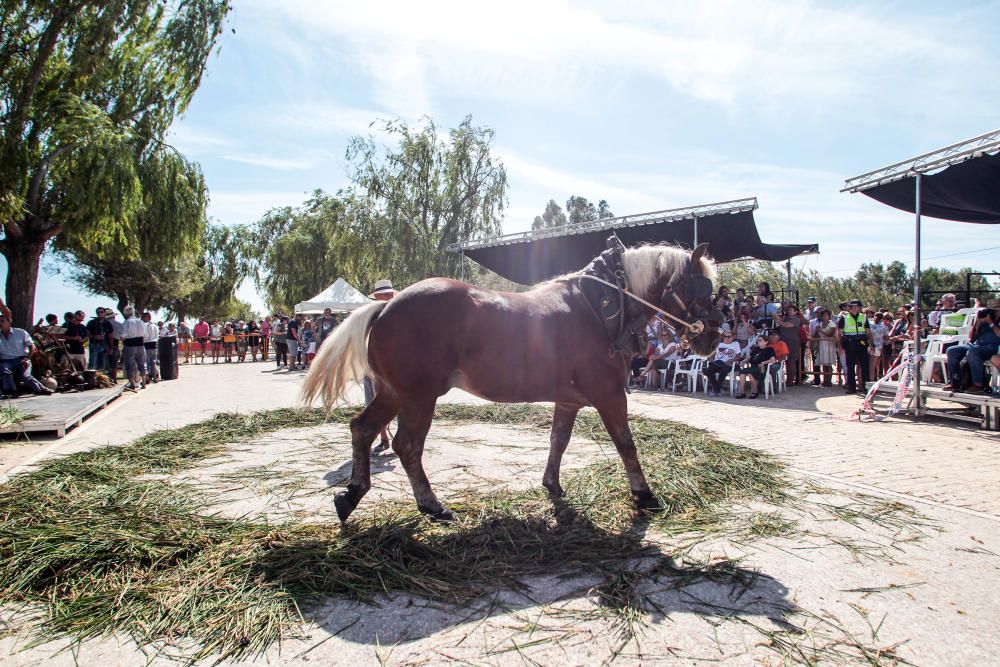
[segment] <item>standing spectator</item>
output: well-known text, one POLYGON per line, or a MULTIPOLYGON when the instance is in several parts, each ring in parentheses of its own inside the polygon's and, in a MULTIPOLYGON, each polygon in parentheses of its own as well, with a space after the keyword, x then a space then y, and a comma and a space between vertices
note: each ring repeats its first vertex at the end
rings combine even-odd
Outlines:
MULTIPOLYGON (((88 336, 88 329, 78 321, 76 315, 71 312, 65 312, 62 327, 66 330, 62 337, 66 344, 68 356, 74 369, 81 371, 87 368, 87 357, 84 347, 84 342, 88 336)), ((103 342, 98 338, 97 346, 103 350, 103 342)), ((101 309, 97 312, 103 316, 101 309)), ((91 358, 93 359, 93 352, 91 358)))
POLYGON ((234 325, 230 323, 226 323, 222 335, 222 341, 225 357, 225 363, 231 363, 233 353, 236 343, 237 337, 235 332, 234 325))
POLYGON ((813 320, 815 316, 815 312, 817 308, 817 297, 813 296, 809 296, 807 300, 807 307, 803 314, 804 318, 807 322, 813 320))
POLYGON ((159 374, 157 366, 158 355, 157 346, 159 335, 159 328, 156 324, 152 322, 151 313, 145 311, 142 315, 142 321, 144 325, 144 334, 143 341, 145 361, 145 384, 156 383, 159 381, 159 374))
POLYGON ((709 384, 709 396, 719 396, 722 383, 728 376, 732 369, 734 363, 741 353, 740 343, 734 342, 734 332, 725 332, 722 336, 723 341, 718 346, 715 353, 715 358, 707 363, 704 367, 703 372, 709 384))
POLYGON ((261 332, 260 328, 255 320, 250 320, 246 327, 246 333, 251 354, 252 361, 256 362, 259 349, 261 345, 261 332))
POLYGON ((799 384, 800 378, 801 349, 800 338, 800 328, 803 322, 797 306, 790 304, 785 310, 783 316, 779 314, 775 319, 780 340, 784 343, 788 350, 786 361, 786 378, 789 385, 799 384))
POLYGON ((107 338, 107 344, 109 375, 112 383, 117 384, 118 380, 117 375, 120 367, 121 357, 120 341, 123 341, 124 326, 122 322, 117 321, 115 312, 109 308, 104 308, 105 312, 106 320, 111 327, 111 332, 107 338))
POLYGON ((133 307, 127 307, 122 311, 125 318, 122 331, 124 345, 123 350, 123 363, 127 380, 126 388, 134 390, 145 387, 142 377, 145 370, 145 355, 144 340, 146 333, 146 328, 142 321, 135 317, 133 307))
POLYGON ((0 317, 0 391, 5 398, 17 396, 18 388, 21 384, 26 385, 33 393, 41 395, 49 395, 53 391, 40 384, 31 374, 30 358, 36 351, 32 337, 23 329, 12 327, 9 313, 2 313, 0 317))
POLYGON ((331 335, 337 326, 337 322, 332 313, 332 308, 325 308, 322 316, 317 320, 315 333, 317 345, 317 351, 322 345, 324 340, 331 335))
POLYGON ((274 345, 276 362, 276 368, 280 369, 283 362, 286 368, 288 367, 287 327, 287 317, 276 317, 275 322, 271 330, 274 345))
POLYGON ((823 386, 832 387, 832 368, 837 362, 837 327, 831 320, 831 312, 823 308, 819 313, 819 320, 815 330, 815 334, 817 345, 814 368, 815 372, 813 385, 820 386, 820 371, 823 375, 823 386))
POLYGON ((870 324, 865 315, 861 313, 862 303, 858 300, 853 300, 848 303, 849 311, 840 317, 837 324, 840 335, 840 346, 844 353, 846 380, 845 393, 866 393, 865 382, 869 374, 869 360, 868 349, 871 345, 871 333, 870 324), (862 371, 858 377, 856 370, 859 363, 862 371), (857 381, 860 376, 860 382, 857 381))
POLYGON ((761 282, 758 286, 758 296, 763 297, 766 302, 774 302, 775 300, 773 292, 772 292, 768 282, 761 282))
POLYGON ((259 327, 260 331, 261 345, 261 361, 267 361, 269 355, 270 339, 272 324, 269 317, 265 316, 262 320, 259 327))
POLYGON ((312 360, 315 356, 317 348, 317 344, 312 321, 305 321, 302 326, 300 335, 302 342, 302 346, 306 349, 303 353, 304 361, 304 367, 307 368, 310 366, 312 360))
POLYGON ((223 338, 223 329, 218 320, 214 319, 211 324, 209 332, 213 363, 218 363, 222 346, 223 338))
POLYGON ((184 362, 185 364, 189 363, 191 348, 192 333, 185 321, 180 321, 176 327, 178 342, 184 354, 184 362))
POLYGON ((299 368, 299 355, 301 351, 301 338, 300 331, 302 314, 297 314, 289 319, 286 325, 286 341, 290 366, 289 371, 296 370, 299 368))
MULTIPOLYGON (((85 328, 89 347, 89 363, 87 367, 94 370, 106 371, 108 367, 107 350, 107 337, 112 331, 110 323, 106 321, 105 308, 98 307, 95 315, 87 324, 85 328)), ((81 317, 80 322, 84 321, 81 317)))
MULTIPOLYGON (((393 299, 397 292, 389 279, 380 279, 374 284, 373 291, 369 297, 378 301, 387 301, 393 299)), ((370 404, 374 398, 378 390, 377 382, 370 376, 365 376, 363 382, 366 404, 370 404)), ((380 444, 373 449, 377 452, 389 448, 388 428, 388 424, 381 430, 381 435, 380 444)))
POLYGON ((237 338, 236 342, 237 358, 237 362, 241 363, 245 361, 246 354, 249 347, 249 342, 247 332, 247 327, 245 322, 241 320, 234 329, 237 338))
POLYGON ((210 332, 210 328, 208 323, 204 317, 198 319, 198 321, 193 328, 193 336, 199 347, 199 354, 200 362, 204 365, 206 350, 208 346, 210 332))
POLYGON ((869 351, 870 361, 869 359, 870 373, 869 380, 874 381, 882 376, 882 368, 883 358, 889 355, 883 355, 883 351, 887 335, 887 330, 882 321, 882 315, 873 311, 872 320, 870 327, 872 344, 869 351))

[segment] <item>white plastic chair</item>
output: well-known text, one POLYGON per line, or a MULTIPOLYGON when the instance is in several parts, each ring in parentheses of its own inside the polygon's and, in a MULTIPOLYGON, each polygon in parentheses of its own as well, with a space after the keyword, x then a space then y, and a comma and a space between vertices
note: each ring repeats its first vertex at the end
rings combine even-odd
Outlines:
POLYGON ((666 391, 667 377, 676 366, 679 360, 677 359, 668 359, 666 368, 657 371, 660 377, 660 392, 666 391))
POLYGON ((780 393, 786 390, 786 375, 785 360, 781 361, 770 361, 765 365, 764 382, 764 389, 765 398, 769 399, 776 391, 780 393))
POLYGON ((927 338, 928 344, 921 370, 921 381, 925 383, 930 383, 936 365, 940 364, 942 371, 942 376, 946 384, 949 380, 947 365, 947 355, 943 350, 943 346, 948 343, 960 341, 960 337, 956 335, 932 335, 927 338))
POLYGON ((676 392, 677 379, 681 377, 686 377, 687 381, 688 391, 694 394, 697 390, 699 381, 704 381, 702 370, 707 357, 696 355, 691 355, 676 362, 674 374, 674 382, 672 383, 671 390, 676 392))

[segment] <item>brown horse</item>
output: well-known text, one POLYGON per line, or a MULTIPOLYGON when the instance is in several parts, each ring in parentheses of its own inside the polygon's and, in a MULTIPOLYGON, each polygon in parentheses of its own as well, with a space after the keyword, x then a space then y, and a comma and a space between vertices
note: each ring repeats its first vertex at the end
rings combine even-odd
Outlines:
MULTIPOLYGON (((322 347, 303 383, 302 396, 309 403, 320 397, 328 408, 343 400, 350 381, 367 375, 376 379, 377 391, 373 401, 351 421, 354 471, 346 490, 337 495, 334 502, 341 521, 346 520, 370 487, 370 454, 374 438, 397 415, 399 426, 391 444, 409 478, 419 510, 441 521, 453 516, 434 494, 422 465, 423 450, 437 399, 455 387, 494 402, 555 402, 549 457, 541 483, 555 497, 561 496, 560 465, 579 408, 590 405, 597 410, 620 455, 639 509, 656 510, 661 507, 643 475, 628 424, 625 378, 633 347, 615 349, 599 307, 622 298, 620 293, 589 279, 583 271, 547 281, 524 293, 499 292, 443 278, 428 279, 410 286, 390 301, 373 303, 355 310, 322 347), (603 302, 595 305, 594 287, 605 290, 603 302)), ((714 267, 703 243, 692 254, 678 248, 659 245, 624 250, 619 256, 629 291, 679 319, 708 318, 708 327, 694 326, 688 332, 695 353, 709 354, 719 341, 718 318, 712 316, 710 300, 714 267)), ((655 310, 625 295, 620 317, 643 325, 655 310)))

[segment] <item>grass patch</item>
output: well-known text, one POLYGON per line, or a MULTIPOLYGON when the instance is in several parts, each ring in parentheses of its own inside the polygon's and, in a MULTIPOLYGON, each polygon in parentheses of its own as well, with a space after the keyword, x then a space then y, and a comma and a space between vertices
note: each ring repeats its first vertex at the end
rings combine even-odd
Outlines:
MULTIPOLYGON (((554 504, 541 489, 521 492, 465 493, 447 498, 459 518, 450 525, 433 525, 417 514, 412 503, 364 503, 345 527, 288 522, 272 523, 256 516, 232 520, 212 514, 212 499, 192 485, 163 478, 225 453, 230 446, 279 429, 347 422, 356 410, 282 410, 241 415, 225 414, 182 428, 151 433, 126 445, 97 449, 53 460, 0 486, 0 603, 21 603, 33 616, 39 644, 61 634, 77 641, 118 632, 142 646, 183 645, 186 659, 245 658, 260 654, 281 638, 294 635, 302 621, 301 607, 336 595, 365 600, 381 593, 408 593, 459 605, 499 589, 519 588, 521 578, 538 574, 598 574, 606 583, 594 589, 603 607, 618 617, 622 649, 643 619, 636 577, 621 568, 623 562, 660 552, 639 535, 628 485, 617 455, 564 476, 565 500, 554 504)), ((660 533, 711 535, 724 531, 735 503, 781 503, 787 485, 780 465, 766 454, 717 440, 704 433, 672 422, 632 418, 634 438, 652 488, 667 509, 650 520, 660 533)), ((441 405, 438 419, 549 428, 548 409, 528 405, 441 405)), ((583 411, 577 419, 576 433, 610 443, 595 412, 583 411)), ((757 522, 761 534, 777 530, 771 518, 757 522)))
POLYGON ((36 417, 37 415, 26 412, 19 407, 8 402, 0 404, 0 428, 5 429, 17 426, 36 417))

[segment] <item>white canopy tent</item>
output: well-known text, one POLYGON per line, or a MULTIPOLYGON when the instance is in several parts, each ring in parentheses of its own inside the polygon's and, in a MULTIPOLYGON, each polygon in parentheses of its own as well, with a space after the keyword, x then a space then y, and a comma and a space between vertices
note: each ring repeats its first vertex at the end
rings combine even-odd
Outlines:
POLYGON ((341 277, 334 283, 311 299, 296 304, 294 308, 296 313, 311 314, 321 314, 327 307, 336 312, 349 312, 372 301, 341 277))

